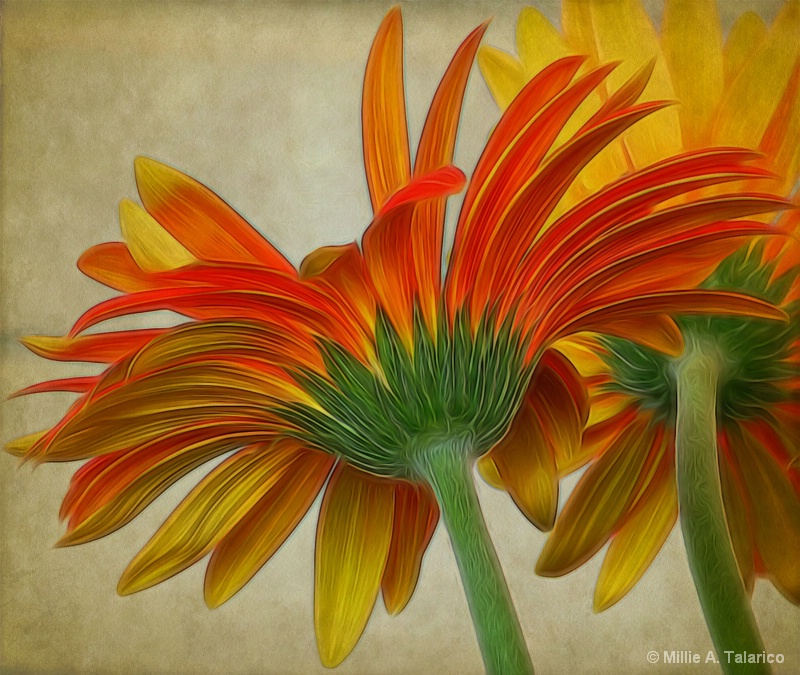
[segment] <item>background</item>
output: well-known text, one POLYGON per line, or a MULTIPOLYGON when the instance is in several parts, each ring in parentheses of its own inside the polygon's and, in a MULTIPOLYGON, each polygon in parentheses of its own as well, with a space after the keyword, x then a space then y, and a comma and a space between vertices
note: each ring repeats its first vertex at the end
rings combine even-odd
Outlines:
MULTIPOLYGON (((2 91, 2 397, 33 382, 81 373, 78 366, 45 362, 16 343, 25 334, 64 334, 83 310, 113 294, 80 274, 74 262, 92 244, 119 239, 117 204, 122 197, 136 197, 132 161, 139 153, 173 164, 213 188, 297 263, 315 246, 357 239, 371 217, 361 163, 360 94, 366 55, 388 3, 277 3, 243 4, 27 2, 3 2, 2 91)), ((0 569, 0 669, 4 672, 189 673, 322 673, 313 632, 313 552, 317 505, 275 557, 243 591, 220 609, 209 611, 202 600, 203 563, 144 593, 120 599, 115 591, 119 574, 199 476, 189 476, 122 530, 100 541, 70 549, 52 549, 62 531, 56 513, 76 465, 45 465, 34 471, 0 452, 0 569)), ((648 665, 647 651, 690 650, 704 656, 711 650, 677 528, 642 581, 624 600, 599 616, 591 613, 592 594, 602 555, 566 578, 540 579, 532 571, 545 537, 528 524, 507 496, 480 483, 479 492, 538 673, 719 672, 715 666, 648 665)), ((417 593, 400 617, 388 617, 380 601, 360 643, 338 673, 482 673, 482 664, 445 530, 438 529, 425 559, 417 593)), ((494 15, 485 43, 513 51, 515 21, 522 4, 417 2, 404 5, 407 95, 412 144, 417 141, 432 94, 454 50, 473 27, 494 15)), ((786 655, 776 672, 800 672, 800 613, 763 580, 755 586, 754 607, 768 651, 786 655)), ((499 114, 476 68, 467 92, 456 163, 469 173, 499 114)), ((2 403, 2 441, 55 424, 73 397, 52 394, 2 403)), ((723 2, 719 3, 726 27, 741 12, 752 7, 770 21, 778 8, 774 2, 723 2)), ((558 3, 536 5, 557 21, 558 3)), ((658 19, 660 4, 647 7, 658 19)))

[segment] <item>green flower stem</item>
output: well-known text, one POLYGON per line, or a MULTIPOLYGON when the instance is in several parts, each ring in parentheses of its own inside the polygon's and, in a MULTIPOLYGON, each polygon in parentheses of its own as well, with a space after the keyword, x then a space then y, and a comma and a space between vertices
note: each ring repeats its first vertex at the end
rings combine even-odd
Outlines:
POLYGON ((504 576, 486 526, 470 472, 474 462, 466 442, 455 440, 430 446, 418 456, 418 469, 429 482, 437 498, 455 555, 487 673, 491 675, 518 675, 534 673, 523 635, 504 576))
POLYGON ((704 615, 723 673, 770 673, 768 664, 737 664, 733 662, 735 655, 743 652, 760 654, 764 648, 732 546, 723 505, 718 461, 717 430, 718 383, 723 366, 723 357, 712 340, 698 340, 687 336, 686 352, 676 365, 677 402, 676 455, 680 520, 691 571, 704 615))

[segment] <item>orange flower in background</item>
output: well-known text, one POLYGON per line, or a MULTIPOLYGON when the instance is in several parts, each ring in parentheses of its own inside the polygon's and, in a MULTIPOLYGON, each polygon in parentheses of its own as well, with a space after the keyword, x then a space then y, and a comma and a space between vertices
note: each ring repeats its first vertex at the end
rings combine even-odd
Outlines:
POLYGON ((119 208, 124 242, 95 245, 78 262, 87 275, 122 293, 84 312, 66 338, 31 337, 24 344, 47 359, 102 363, 103 374, 42 383, 21 392, 72 391, 80 397, 55 427, 9 444, 9 451, 36 462, 88 460, 74 475, 60 513, 67 522, 64 546, 91 541, 123 527, 177 480, 212 459, 232 453, 201 480, 124 571, 118 590, 124 594, 149 588, 210 555, 205 584, 206 602, 215 608, 237 593, 279 548, 322 490, 315 563, 315 624, 320 655, 325 666, 336 666, 348 656, 362 634, 380 591, 390 613, 402 611, 414 592, 423 556, 441 513, 450 535, 488 670, 530 669, 521 633, 477 504, 469 470, 476 460, 491 483, 505 488, 528 518, 545 529, 555 520, 556 477, 579 462, 580 434, 588 413, 586 391, 576 369, 551 345, 583 330, 624 337, 674 353, 682 342, 671 313, 716 313, 778 319, 785 316, 766 301, 715 289, 693 289, 693 277, 720 261, 732 244, 770 231, 770 226, 750 218, 788 206, 774 195, 748 192, 741 185, 770 177, 752 152, 733 148, 695 149, 631 173, 564 209, 559 204, 584 167, 622 134, 666 106, 661 102, 636 103, 650 75, 642 70, 613 91, 593 115, 562 136, 582 102, 604 87, 615 66, 603 64, 581 74, 584 58, 555 60, 521 90, 495 128, 468 183, 452 162, 463 95, 484 25, 461 44, 435 93, 412 166, 405 113, 401 15, 394 8, 380 27, 367 63, 362 110, 364 161, 374 217, 359 244, 318 248, 296 270, 270 243, 209 189, 165 164, 139 157, 134 164, 142 208, 127 200, 119 208), (170 309, 189 320, 173 328, 97 333, 85 332, 110 318, 170 309), (446 197, 467 187, 446 276, 442 282, 443 225, 446 197), (695 274, 678 273, 669 263, 689 253, 695 274), (696 191, 728 183, 732 192, 700 198, 696 191))
MULTIPOLYGON (((785 307, 791 319, 787 324, 729 318, 681 320, 681 327, 686 334, 715 335, 729 365, 719 383, 718 443, 720 450, 719 468, 723 500, 733 549, 747 591, 752 593, 755 577, 766 577, 792 602, 800 605, 800 578, 796 559, 800 550, 800 396, 798 362, 800 355, 800 304, 797 297, 800 269, 797 265, 775 277, 776 261, 765 256, 763 241, 752 249, 745 248, 724 262, 707 284, 744 290, 785 307)), ((616 338, 587 338, 565 342, 560 346, 589 382, 592 417, 585 433, 577 467, 588 462, 588 468, 562 510, 537 564, 538 574, 560 576, 576 569, 608 545, 594 595, 594 609, 599 612, 618 602, 634 587, 657 555, 678 518, 679 505, 676 478, 676 382, 672 358, 616 338)), ((796 256, 796 242, 785 244, 780 260, 796 256)))

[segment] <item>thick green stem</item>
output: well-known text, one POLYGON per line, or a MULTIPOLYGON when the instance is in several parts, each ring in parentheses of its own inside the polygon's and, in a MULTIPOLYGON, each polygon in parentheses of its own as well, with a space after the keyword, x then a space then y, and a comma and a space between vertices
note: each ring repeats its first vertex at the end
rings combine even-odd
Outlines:
POLYGON ((487 673, 491 675, 517 675, 533 673, 533 668, 505 579, 487 529, 478 500, 471 474, 473 462, 467 445, 462 441, 447 441, 428 448, 418 457, 418 468, 431 485, 437 498, 450 537, 487 673))
POLYGON ((770 673, 770 667, 765 664, 735 664, 736 655, 746 652, 760 654, 764 648, 733 550, 722 499, 717 442, 717 397, 719 380, 723 365, 722 357, 713 341, 687 340, 687 350, 675 368, 677 383, 677 409, 676 454, 680 519, 690 567, 705 619, 721 666, 724 673, 770 673))

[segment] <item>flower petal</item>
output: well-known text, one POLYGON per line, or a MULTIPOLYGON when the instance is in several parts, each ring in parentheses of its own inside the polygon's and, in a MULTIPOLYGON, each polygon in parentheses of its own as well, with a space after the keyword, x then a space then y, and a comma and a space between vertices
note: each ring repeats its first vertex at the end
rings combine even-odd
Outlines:
POLYGON ((306 451, 296 456, 291 469, 281 474, 263 497, 224 537, 214 549, 206 571, 204 592, 206 604, 211 608, 218 607, 235 595, 255 575, 280 547, 300 522, 316 498, 326 479, 334 462, 334 457, 316 451, 306 451))
POLYGON ((127 595, 153 586, 182 571, 200 560, 241 520, 278 481, 282 475, 296 469, 294 462, 301 451, 293 441, 280 441, 269 447, 258 445, 239 451, 210 472, 179 505, 129 565, 121 577, 118 587, 119 595, 127 595))
POLYGON ((624 597, 640 579, 652 562, 665 542, 677 519, 678 513, 677 490, 672 461, 665 461, 659 473, 620 528, 613 536, 600 571, 594 597, 594 611, 600 612, 610 607, 624 597))
POLYGON ((746 491, 739 468, 730 446, 730 435, 723 430, 719 435, 718 441, 721 455, 719 463, 722 495, 728 529, 740 573, 747 592, 752 594, 755 578, 755 543, 753 537, 752 509, 745 503, 746 491))
POLYGON ((739 438, 731 437, 731 447, 739 466, 743 484, 746 490, 754 521, 754 533, 758 551, 767 575, 779 591, 796 604, 800 604, 800 567, 797 563, 800 553, 800 499, 788 479, 785 468, 780 466, 749 431, 744 430, 739 438))
MULTIPOLYGON (((656 59, 654 71, 642 98, 642 102, 674 99, 675 95, 655 30, 640 0, 566 0, 563 4, 563 21, 569 42, 578 46, 579 51, 593 56, 597 62, 619 61, 622 65, 609 77, 608 84, 612 91, 620 87, 633 73, 652 60, 656 59)), ((681 147, 681 131, 677 109, 665 109, 626 132, 624 137, 627 150, 636 168, 644 167, 676 153, 681 147)))
POLYGON ((492 471, 484 465, 492 463, 505 488, 525 517, 540 530, 547 531, 551 529, 555 520, 558 497, 557 469, 553 449, 544 434, 540 423, 531 404, 526 401, 517 413, 509 430, 503 440, 480 460, 481 472, 492 471))
POLYGON ((324 496, 318 525, 315 567, 315 625, 319 652, 324 667, 336 667, 349 655, 359 639, 372 612, 386 564, 391 541, 394 506, 394 489, 391 482, 373 477, 347 464, 340 463, 334 471, 324 496))
POLYGON ((381 303, 409 352, 413 351, 413 303, 417 293, 417 284, 412 251, 412 214, 417 205, 427 200, 435 200, 454 194, 462 189, 466 180, 463 173, 454 167, 446 166, 421 176, 416 176, 387 200, 363 235, 362 243, 366 265, 381 303))
POLYGON ((624 338, 673 357, 678 356, 683 352, 684 344, 682 333, 673 319, 666 315, 656 315, 645 318, 638 318, 622 319, 605 323, 603 327, 604 334, 611 335, 624 338))
POLYGON ((649 456, 657 451, 662 444, 663 435, 655 428, 649 425, 647 415, 642 415, 617 438, 581 478, 556 521, 555 526, 542 551, 535 570, 541 576, 559 576, 572 571, 591 558, 606 542, 634 501, 634 492, 649 456))
POLYGON ((143 329, 137 330, 91 334, 74 337, 26 336, 20 342, 34 353, 48 359, 60 361, 75 361, 99 363, 113 363, 140 349, 157 337, 164 334, 168 329, 143 329))
POLYGON ((439 510, 435 498, 427 486, 398 481, 395 486, 394 513, 391 542, 381 585, 384 603, 388 612, 393 615, 400 613, 408 603, 416 587, 424 554, 435 530, 439 517, 439 510))
POLYGON ((763 20, 758 14, 752 11, 748 11, 738 17, 731 28, 726 41, 723 54, 725 88, 728 89, 733 81, 739 74, 753 54, 758 52, 767 34, 767 30, 763 20))
POLYGON ((393 7, 386 15, 373 42, 366 68, 363 91, 362 110, 362 124, 364 163, 373 211, 378 212, 388 197, 408 182, 411 174, 403 79, 403 36, 402 17, 399 7, 393 7))
MULTIPOLYGON (((488 21, 475 29, 460 45, 442 79, 431 104, 417 151, 414 167, 414 176, 423 176, 441 167, 452 163, 464 94, 477 48, 488 25, 488 21)), ((412 258, 414 262, 420 306, 429 331, 434 335, 437 328, 436 315, 440 294, 445 207, 445 198, 441 197, 419 204, 413 213, 411 228, 412 258)))
POLYGON ((742 70, 729 87, 719 108, 713 131, 713 141, 718 144, 756 147, 761 138, 784 90, 798 56, 800 28, 800 2, 785 2, 760 49, 756 51, 749 50, 742 70))
POLYGON ((121 200, 119 210, 121 230, 133 258, 139 267, 146 272, 156 272, 178 268, 197 262, 196 258, 168 232, 148 213, 130 200, 121 200))
POLYGON ((662 45, 675 93, 681 102, 680 119, 684 147, 688 149, 708 142, 707 134, 712 118, 723 92, 722 32, 715 0, 695 0, 691 2, 680 0, 668 0, 665 5, 662 21, 662 45))
POLYGON ((526 79, 530 79, 548 65, 569 54, 567 45, 557 30, 540 11, 532 7, 526 7, 521 10, 517 21, 516 36, 517 52, 524 67, 526 79))
POLYGON ((69 546, 89 542, 112 533, 129 522, 178 480, 206 462, 227 452, 253 443, 270 441, 275 434, 260 428, 250 428, 238 420, 234 425, 221 422, 203 426, 187 427, 145 443, 141 443, 91 459, 75 474, 62 504, 60 517, 69 519, 66 533, 58 542, 58 546, 69 546))
POLYGON ((494 99, 501 110, 505 110, 524 87, 526 79, 525 70, 518 60, 506 52, 490 46, 482 46, 479 51, 477 60, 480 70, 494 99))
POLYGON ((257 264, 289 274, 295 274, 293 266, 254 228, 212 191, 192 178, 167 165, 145 157, 138 157, 134 164, 137 184, 141 199, 148 213, 195 258, 208 261, 257 264))

